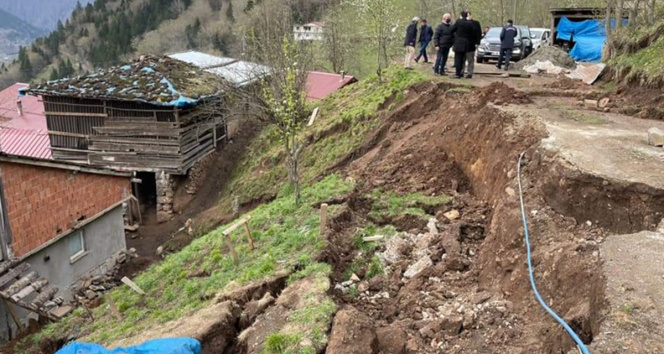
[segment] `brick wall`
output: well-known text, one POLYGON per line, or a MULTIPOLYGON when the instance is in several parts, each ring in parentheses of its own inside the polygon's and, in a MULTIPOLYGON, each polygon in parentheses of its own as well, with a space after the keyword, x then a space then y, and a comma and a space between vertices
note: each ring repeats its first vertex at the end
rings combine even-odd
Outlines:
POLYGON ((13 240, 13 251, 17 256, 21 256, 51 240, 61 232, 70 229, 73 222, 83 216, 90 218, 114 204, 120 201, 131 193, 130 181, 128 177, 119 177, 79 172, 74 175, 74 171, 21 164, 3 162, 0 166, 7 205, 9 219, 13 240))

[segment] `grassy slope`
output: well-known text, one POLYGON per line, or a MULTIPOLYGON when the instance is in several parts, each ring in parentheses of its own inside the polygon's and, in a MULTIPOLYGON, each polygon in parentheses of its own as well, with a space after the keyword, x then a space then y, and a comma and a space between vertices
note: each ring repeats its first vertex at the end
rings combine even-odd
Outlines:
MULTIPOLYGON (((354 186, 336 175, 320 176, 340 158, 360 145, 368 132, 379 124, 377 112, 382 103, 394 94, 398 100, 407 86, 425 79, 421 74, 399 70, 388 70, 383 84, 371 78, 349 87, 320 102, 321 113, 315 125, 302 135, 310 142, 305 152, 303 177, 307 186, 303 191, 303 204, 296 206, 291 195, 286 188, 278 193, 280 187, 287 178, 279 143, 272 135, 269 129, 251 145, 251 152, 234 175, 230 189, 247 201, 266 195, 278 195, 275 200, 252 211, 250 224, 257 248, 252 252, 240 231, 232 236, 241 263, 235 267, 220 234, 226 226, 221 227, 197 239, 178 253, 170 255, 138 276, 135 281, 148 295, 142 298, 124 285, 110 292, 124 318, 120 323, 111 316, 106 303, 94 310, 95 321, 90 323, 82 309, 75 310, 73 314, 61 322, 49 326, 23 343, 27 347, 47 336, 52 337, 65 337, 76 330, 87 341, 108 344, 116 340, 134 335, 145 329, 189 314, 209 304, 214 294, 231 289, 249 281, 267 277, 282 267, 288 267, 297 263, 307 266, 303 273, 328 274, 330 269, 313 261, 325 244, 318 234, 319 213, 314 204, 350 193, 354 186), (206 272, 210 277, 190 277, 192 273, 206 272), (336 133, 326 135, 330 130, 336 133)), ((330 301, 319 301, 320 305, 305 310, 299 323, 310 321, 312 326, 305 335, 313 335, 313 344, 321 343, 320 333, 316 332, 317 325, 329 320, 333 309, 330 301)), ((276 333, 275 346, 292 345, 292 341, 283 342, 276 333)), ((334 214, 336 207, 332 206, 329 211, 334 214)))
POLYGON ((608 65, 623 79, 628 82, 639 80, 646 84, 658 84, 664 82, 664 56, 661 55, 664 51, 664 21, 660 20, 656 24, 646 26, 628 27, 617 33, 611 44, 616 48, 618 55, 608 61, 608 65))

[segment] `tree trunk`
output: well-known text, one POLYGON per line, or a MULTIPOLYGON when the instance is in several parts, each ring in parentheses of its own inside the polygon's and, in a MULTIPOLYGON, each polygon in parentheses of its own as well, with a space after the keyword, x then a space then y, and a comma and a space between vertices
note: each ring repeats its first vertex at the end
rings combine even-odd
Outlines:
POLYGON ((656 0, 651 0, 650 5, 650 10, 648 11, 649 15, 649 21, 651 24, 655 22, 656 14, 656 0))
POLYGON ((617 0, 616 11, 616 29, 622 28, 621 27, 622 25, 623 9, 624 0, 617 0))
POLYGON ((607 37, 611 32, 611 26, 612 10, 613 0, 608 0, 607 3, 605 18, 605 30, 607 34, 607 37))

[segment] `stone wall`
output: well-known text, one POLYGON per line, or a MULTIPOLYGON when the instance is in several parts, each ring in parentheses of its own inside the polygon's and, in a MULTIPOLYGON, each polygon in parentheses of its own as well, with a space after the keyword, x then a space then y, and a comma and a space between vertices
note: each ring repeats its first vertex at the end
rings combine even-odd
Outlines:
POLYGON ((172 176, 162 171, 156 174, 157 198, 157 221, 160 223, 167 222, 173 218, 174 181, 172 176))

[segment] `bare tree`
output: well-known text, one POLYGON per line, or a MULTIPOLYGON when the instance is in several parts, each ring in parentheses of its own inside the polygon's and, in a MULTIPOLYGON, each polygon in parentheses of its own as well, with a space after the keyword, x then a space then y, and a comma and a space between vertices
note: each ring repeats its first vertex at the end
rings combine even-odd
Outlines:
POLYGON ((353 30, 352 25, 349 20, 347 14, 347 6, 340 5, 331 7, 324 18, 325 24, 324 37, 322 51, 326 59, 332 66, 332 72, 338 72, 345 69, 347 58, 351 49, 351 40, 350 35, 353 30))

